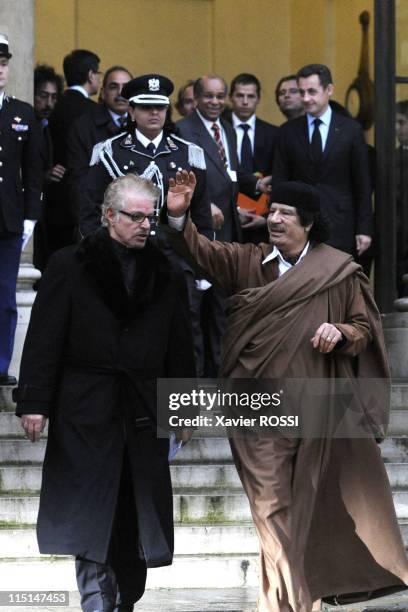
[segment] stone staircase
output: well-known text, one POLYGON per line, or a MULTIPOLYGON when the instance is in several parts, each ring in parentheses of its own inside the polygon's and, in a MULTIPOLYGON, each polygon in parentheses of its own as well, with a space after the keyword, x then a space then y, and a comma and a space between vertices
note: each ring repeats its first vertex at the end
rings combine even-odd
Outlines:
MULTIPOLYGON (((257 583, 258 544, 251 521, 249 507, 233 465, 228 443, 225 438, 194 437, 186 447, 178 454, 171 467, 174 491, 175 559, 173 566, 148 571, 148 588, 207 588, 255 587, 257 583)), ((38 551, 35 534, 35 525, 41 480, 41 465, 45 448, 45 439, 34 445, 24 438, 19 421, 14 415, 10 388, 0 388, 0 590, 57 590, 76 591, 76 584, 72 558, 41 556, 38 551)), ((408 545, 408 383, 400 383, 393 386, 390 436, 381 446, 393 492, 396 509, 404 540, 408 545)))

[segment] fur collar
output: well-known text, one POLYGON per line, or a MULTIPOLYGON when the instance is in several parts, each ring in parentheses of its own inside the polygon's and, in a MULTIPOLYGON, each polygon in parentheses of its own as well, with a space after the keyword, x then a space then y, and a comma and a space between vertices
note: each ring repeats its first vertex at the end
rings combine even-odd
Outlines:
POLYGON ((129 296, 124 283, 120 263, 110 236, 105 228, 101 228, 83 239, 77 249, 77 256, 84 269, 92 279, 103 301, 117 318, 124 322, 134 319, 147 309, 150 304, 159 299, 171 276, 171 268, 166 258, 154 244, 148 240, 144 249, 132 251, 132 255, 135 259, 138 278, 135 290, 129 296))

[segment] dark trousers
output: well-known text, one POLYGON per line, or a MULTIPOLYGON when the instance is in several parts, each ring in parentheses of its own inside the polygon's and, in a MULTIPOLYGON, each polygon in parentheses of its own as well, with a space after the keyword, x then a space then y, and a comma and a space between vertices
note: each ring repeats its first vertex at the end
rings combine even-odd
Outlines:
POLYGON ((225 316, 224 312, 226 295, 223 289, 213 286, 205 291, 199 290, 195 287, 195 278, 193 274, 186 273, 185 276, 187 283, 189 299, 191 321, 192 326, 197 377, 213 378, 217 376, 220 365, 221 347, 221 342, 225 327, 225 316))
POLYGON ((221 358, 221 349, 222 339, 225 329, 225 310, 226 294, 224 290, 214 285, 204 293, 201 310, 201 320, 204 342, 204 377, 211 378, 217 377, 220 366, 221 358))
POLYGON ((13 350, 15 330, 17 321, 16 292, 16 285, 20 260, 22 243, 21 235, 11 235, 9 236, 0 236, 0 374, 7 374, 11 359, 13 350))
POLYGON ((99 563, 92 560, 76 557, 76 574, 78 587, 81 597, 81 605, 83 612, 129 612, 133 610, 133 604, 141 598, 145 589, 147 570, 145 560, 139 550, 139 537, 137 523, 135 519, 136 513, 129 463, 125 454, 115 516, 112 531, 108 555, 105 563, 99 563))

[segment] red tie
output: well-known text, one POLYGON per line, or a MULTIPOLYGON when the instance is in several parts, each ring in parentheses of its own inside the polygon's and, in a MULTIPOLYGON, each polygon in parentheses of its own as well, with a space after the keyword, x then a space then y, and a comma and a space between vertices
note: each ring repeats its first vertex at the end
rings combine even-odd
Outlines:
POLYGON ((221 131, 219 127, 215 122, 211 127, 214 133, 214 138, 217 145, 221 160, 226 168, 227 165, 227 160, 225 151, 223 143, 221 137, 221 131))

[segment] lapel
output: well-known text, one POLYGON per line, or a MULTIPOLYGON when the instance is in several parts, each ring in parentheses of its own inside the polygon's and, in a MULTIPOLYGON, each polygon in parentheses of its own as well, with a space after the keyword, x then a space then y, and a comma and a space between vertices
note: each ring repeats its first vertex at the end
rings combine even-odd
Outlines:
POLYGON ((329 127, 328 136, 326 143, 325 149, 323 153, 322 161, 326 161, 327 158, 331 150, 338 140, 342 132, 342 119, 340 115, 333 112, 331 120, 329 127))
POLYGON ((125 139, 125 141, 122 141, 121 146, 128 148, 137 153, 149 159, 153 160, 160 156, 170 154, 174 150, 178 150, 177 146, 172 139, 167 138, 164 133, 162 138, 153 156, 149 152, 142 144, 134 135, 131 136, 132 140, 132 144, 128 144, 129 134, 125 139), (169 144, 168 140, 171 140, 171 147, 169 144))
POLYGON ((0 114, 0 127, 2 128, 11 127, 11 123, 17 123, 13 119, 13 112, 16 117, 18 114, 15 109, 13 109, 14 106, 12 98, 11 98, 6 95, 5 94, 2 107, 0 114))
POLYGON ((292 125, 294 129, 299 142, 304 150, 307 156, 312 159, 309 140, 308 129, 308 124, 306 114, 298 119, 294 119, 290 121, 292 121, 292 125))
POLYGON ((230 123, 225 121, 221 118, 221 125, 222 125, 227 142, 231 170, 238 170, 238 162, 237 147, 235 131, 230 123))
POLYGON ((198 114, 195 111, 191 116, 192 132, 194 135, 193 141, 198 145, 202 147, 207 155, 207 158, 216 168, 220 172, 224 178, 229 177, 225 170, 219 154, 219 151, 214 139, 210 135, 206 127, 203 123, 198 114))
POLYGON ((254 156, 254 166, 255 170, 258 170, 261 164, 259 160, 263 159, 263 151, 265 147, 265 134, 259 121, 256 117, 255 126, 254 153, 253 158, 254 156))

